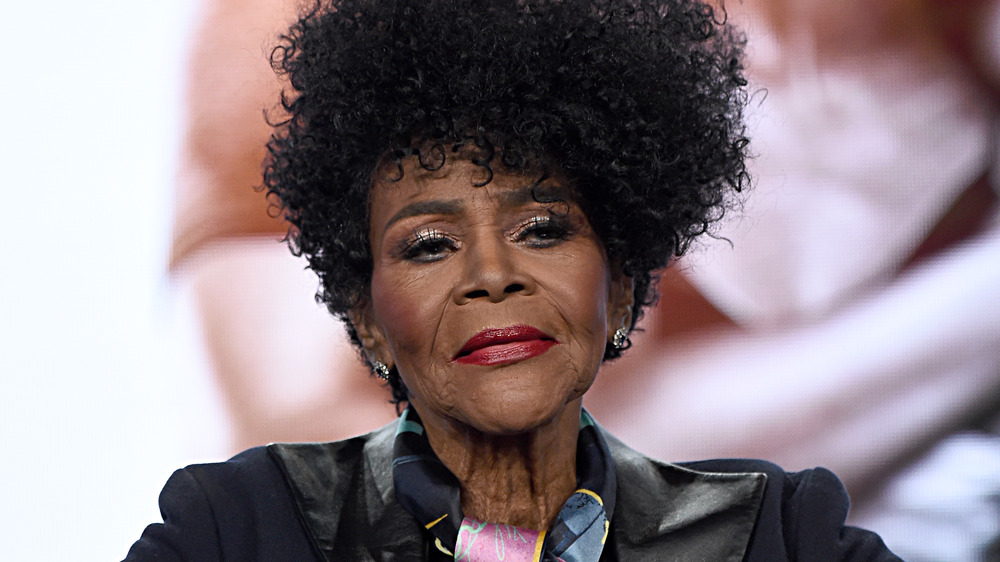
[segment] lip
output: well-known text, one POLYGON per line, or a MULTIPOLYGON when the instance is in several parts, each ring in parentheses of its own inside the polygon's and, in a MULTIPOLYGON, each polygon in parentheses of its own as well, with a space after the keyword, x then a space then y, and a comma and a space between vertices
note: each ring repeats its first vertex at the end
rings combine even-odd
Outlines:
POLYGON ((471 337, 451 360, 457 363, 480 365, 492 365, 516 362, 540 355, 558 343, 553 337, 531 326, 523 325, 516 325, 502 328, 484 330, 471 337))

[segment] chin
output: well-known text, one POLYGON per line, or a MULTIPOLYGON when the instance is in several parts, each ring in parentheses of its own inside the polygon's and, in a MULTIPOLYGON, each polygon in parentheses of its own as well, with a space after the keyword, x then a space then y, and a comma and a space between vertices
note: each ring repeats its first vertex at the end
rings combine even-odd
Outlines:
POLYGON ((568 407, 565 400, 556 400, 550 395, 540 401, 537 393, 523 393, 509 392, 502 396, 498 396, 482 404, 475 404, 473 408, 463 408, 465 414, 463 422, 483 433, 497 435, 515 435, 529 433, 553 422, 568 407))

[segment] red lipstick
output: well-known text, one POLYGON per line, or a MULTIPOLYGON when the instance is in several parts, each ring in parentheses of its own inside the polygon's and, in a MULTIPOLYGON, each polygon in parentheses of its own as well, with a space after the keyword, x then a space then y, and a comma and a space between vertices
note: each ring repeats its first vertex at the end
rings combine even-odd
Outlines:
POLYGON ((483 330, 470 338, 452 360, 458 363, 478 365, 493 365, 516 362, 541 355, 558 342, 552 337, 533 327, 525 325, 516 325, 503 328, 483 330))

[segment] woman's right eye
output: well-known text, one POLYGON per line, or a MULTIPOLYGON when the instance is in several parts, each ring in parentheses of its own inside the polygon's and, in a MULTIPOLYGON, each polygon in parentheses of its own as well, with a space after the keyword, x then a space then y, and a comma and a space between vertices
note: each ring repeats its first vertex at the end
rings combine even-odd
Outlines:
POLYGON ((401 257, 405 260, 424 263, 436 261, 444 258, 449 253, 458 248, 458 241, 435 229, 427 229, 418 231, 404 241, 401 250, 401 257))

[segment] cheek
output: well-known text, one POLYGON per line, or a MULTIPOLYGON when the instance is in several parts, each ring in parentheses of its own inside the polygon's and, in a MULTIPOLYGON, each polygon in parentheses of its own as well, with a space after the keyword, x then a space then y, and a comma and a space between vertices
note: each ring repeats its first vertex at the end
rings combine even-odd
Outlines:
POLYGON ((397 362, 407 366, 427 359, 432 350, 434 338, 431 336, 437 332, 444 303, 441 295, 434 291, 435 284, 431 275, 409 274, 401 277, 383 273, 377 268, 373 275, 372 290, 373 309, 376 320, 382 329, 388 344, 397 362))
POLYGON ((567 312, 572 320, 572 324, 593 333, 593 337, 603 339, 607 330, 609 299, 610 275, 606 265, 599 255, 588 260, 581 260, 581 265, 573 276, 568 276, 561 288, 565 301, 572 304, 567 312))
POLYGON ((392 289, 394 282, 377 272, 373 275, 372 292, 373 309, 377 323, 381 326, 388 344, 394 348, 400 344, 411 339, 411 335, 417 332, 422 320, 416 312, 413 299, 406 298, 405 291, 398 287, 392 289))
POLYGON ((449 411, 455 402, 455 397, 459 390, 440 367, 448 362, 444 352, 436 347, 443 313, 449 302, 449 293, 441 288, 440 275, 410 274, 398 276, 379 274, 377 267, 372 282, 373 308, 376 320, 382 328, 392 357, 412 400, 421 404, 426 409, 420 411, 449 411))
POLYGON ((613 320, 608 318, 610 274, 603 255, 595 251, 592 255, 585 255, 575 260, 575 267, 570 271, 566 271, 565 266, 553 269, 563 273, 557 276, 549 275, 549 286, 551 290, 551 302, 563 317, 573 349, 570 359, 580 378, 590 380, 600 366, 603 359, 609 325, 613 320))

